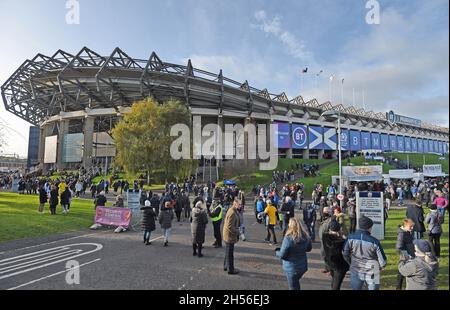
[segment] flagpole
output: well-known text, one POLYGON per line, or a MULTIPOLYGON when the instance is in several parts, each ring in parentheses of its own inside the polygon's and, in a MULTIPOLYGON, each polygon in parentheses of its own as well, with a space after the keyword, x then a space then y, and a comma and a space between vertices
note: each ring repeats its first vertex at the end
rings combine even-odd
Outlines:
POLYGON ((365 93, 364 89, 362 93, 363 104, 363 108, 365 111, 365 93))
POLYGON ((344 105, 344 79, 342 80, 341 89, 342 105, 344 105))
POLYGON ((355 106, 355 90, 353 87, 353 106, 355 106))

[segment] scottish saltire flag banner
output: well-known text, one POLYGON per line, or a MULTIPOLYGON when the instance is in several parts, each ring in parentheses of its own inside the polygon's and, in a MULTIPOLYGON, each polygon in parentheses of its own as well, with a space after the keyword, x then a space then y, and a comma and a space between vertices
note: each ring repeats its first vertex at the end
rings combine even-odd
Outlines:
POLYGON ((350 140, 349 131, 346 129, 341 129, 341 150, 347 151, 350 150, 350 146, 349 142, 350 140))
POLYGON ((278 148, 281 149, 286 149, 291 147, 290 128, 290 124, 286 123, 277 123, 277 122, 273 124, 279 125, 277 127, 276 133, 276 137, 278 140, 278 148))
POLYGON ((418 152, 417 139, 415 138, 411 138, 411 151, 415 153, 417 153, 418 152))
POLYGON ((397 149, 399 152, 403 152, 405 151, 404 144, 404 137, 402 136, 397 136, 397 149))
POLYGON ((323 133, 323 149, 326 150, 337 150, 337 133, 335 128, 324 128, 323 133))
POLYGON ((404 140, 405 150, 406 152, 410 152, 412 151, 411 142, 411 138, 409 137, 405 137, 404 140))
POLYGON ((361 132, 361 146, 362 150, 370 150, 371 148, 371 134, 368 132, 361 132))
POLYGON ((309 126, 309 149, 318 150, 322 150, 323 148, 323 128, 318 126, 309 126))
POLYGON ((417 152, 419 153, 423 153, 424 151, 423 144, 423 140, 421 139, 417 139, 417 152))
POLYGON ((381 150, 386 151, 390 150, 389 135, 385 134, 382 134, 380 135, 381 139, 381 150))
POLYGON ((350 130, 350 150, 355 151, 360 151, 361 149, 361 135, 359 131, 350 130))
POLYGON ((378 133, 372 133, 371 135, 371 139, 372 149, 378 150, 382 150, 381 145, 381 141, 380 134, 378 133))
POLYGON ((389 137, 390 145, 390 149, 391 151, 395 151, 399 150, 397 148, 397 137, 393 135, 391 135, 389 137))
POLYGON ((307 126, 303 125, 296 124, 292 124, 292 148, 295 149, 307 149, 308 147, 308 130, 307 126))

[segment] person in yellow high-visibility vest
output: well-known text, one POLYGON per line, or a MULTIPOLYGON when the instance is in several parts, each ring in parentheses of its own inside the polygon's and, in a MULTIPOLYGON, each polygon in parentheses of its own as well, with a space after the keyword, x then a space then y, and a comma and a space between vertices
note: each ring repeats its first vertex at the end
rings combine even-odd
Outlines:
POLYGON ((277 244, 276 236, 275 233, 274 228, 277 223, 278 213, 278 209, 274 206, 272 201, 269 202, 264 212, 268 217, 267 234, 265 241, 269 243, 272 235, 273 241, 272 245, 273 244, 277 244))
POLYGON ((214 241, 213 245, 215 248, 221 248, 222 246, 221 225, 223 218, 223 208, 220 200, 218 199, 214 199, 212 207, 212 210, 208 209, 208 213, 211 218, 213 226, 215 242, 214 241))

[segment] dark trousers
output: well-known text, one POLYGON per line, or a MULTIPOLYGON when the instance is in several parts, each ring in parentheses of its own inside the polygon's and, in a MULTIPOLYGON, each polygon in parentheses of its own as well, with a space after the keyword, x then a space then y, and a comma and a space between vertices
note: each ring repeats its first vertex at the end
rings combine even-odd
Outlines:
POLYGON ((270 225, 270 223, 267 227, 267 234, 266 241, 270 241, 272 236, 272 238, 274 243, 277 243, 274 227, 276 225, 270 225))
POLYGON ((434 254, 438 257, 440 257, 440 251, 441 247, 440 244, 440 240, 441 234, 433 234, 429 233, 428 238, 429 242, 433 245, 434 250, 434 254))
POLYGON ((142 241, 146 242, 150 242, 151 232, 150 230, 144 230, 143 237, 144 240, 142 241))
POLYGON ((56 215, 56 205, 50 205, 50 209, 51 215, 56 215))
POLYGON ((184 213, 186 219, 189 219, 190 217, 191 209, 189 208, 185 208, 184 213))
POLYGON ((179 221, 180 223, 181 217, 182 210, 176 210, 175 212, 177 219, 178 223, 179 221))
POLYGON ((349 232, 352 233, 354 233, 356 230, 357 221, 356 223, 356 217, 349 217, 350 221, 350 228, 349 232))
POLYGON ((234 271, 234 244, 229 243, 225 242, 225 253, 224 266, 224 270, 228 270, 228 272, 230 272, 234 271))
POLYGON ((403 285, 404 279, 405 278, 398 270, 397 277, 397 281, 396 288, 397 290, 401 290, 403 285))
POLYGON ((331 286, 332 290, 340 290, 342 283, 345 277, 347 271, 341 270, 331 270, 330 273, 332 277, 332 281, 331 286))
POLYGON ((214 232, 215 244, 216 245, 221 247, 222 246, 222 242, 221 229, 220 230, 222 221, 221 220, 213 222, 213 228, 214 232))

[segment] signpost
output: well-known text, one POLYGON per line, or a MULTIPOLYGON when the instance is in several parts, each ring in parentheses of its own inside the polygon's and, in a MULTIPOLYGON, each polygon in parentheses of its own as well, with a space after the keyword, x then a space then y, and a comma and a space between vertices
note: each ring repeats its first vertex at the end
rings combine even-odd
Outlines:
POLYGON ((374 224, 372 230, 371 235, 379 240, 384 240, 384 212, 383 193, 379 192, 357 192, 356 199, 356 203, 358 230, 359 228, 359 220, 363 215, 371 219, 374 224))
POLYGON ((140 198, 141 194, 140 190, 134 190, 130 189, 127 193, 127 203, 129 210, 130 208, 132 213, 131 226, 133 227, 139 223, 140 219, 140 198))

